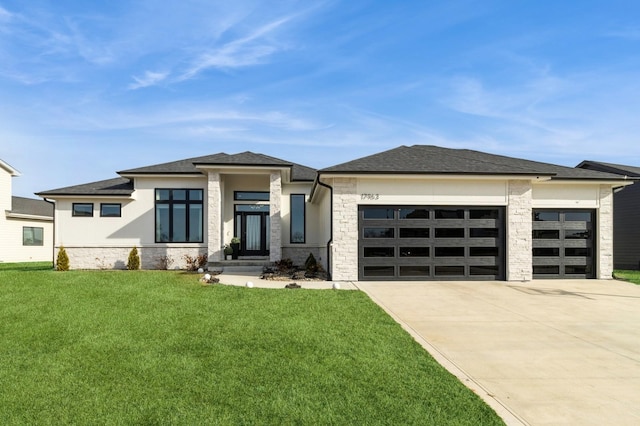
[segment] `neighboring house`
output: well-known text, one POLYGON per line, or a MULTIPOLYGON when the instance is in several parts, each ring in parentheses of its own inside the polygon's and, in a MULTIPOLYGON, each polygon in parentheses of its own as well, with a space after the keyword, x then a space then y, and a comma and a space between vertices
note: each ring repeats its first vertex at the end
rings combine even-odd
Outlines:
POLYGON ((53 252, 53 215, 54 209, 52 204, 41 200, 12 196, 12 178, 21 175, 18 171, 4 161, 0 160, 0 262, 51 261, 53 252))
POLYGON ((139 247, 144 269, 165 264, 168 257, 175 261, 174 266, 184 266, 184 255, 207 254, 212 268, 225 267, 223 248, 235 235, 241 238, 241 260, 275 261, 288 257, 300 265, 311 252, 323 264, 335 281, 378 280, 530 280, 536 278, 612 278, 613 189, 632 183, 618 175, 529 161, 472 151, 418 145, 404 146, 318 171, 279 159, 249 152, 234 155, 218 154, 122 171, 119 178, 38 193, 56 204, 56 248, 65 245, 72 268, 124 267, 130 248, 139 247))
MULTIPOLYGON (((621 269, 640 270, 640 184, 635 184, 614 192, 614 268, 621 269)), ((636 179, 640 178, 640 167, 637 167, 592 161, 584 161, 576 167, 584 169, 594 170, 621 175, 621 176, 636 179)))

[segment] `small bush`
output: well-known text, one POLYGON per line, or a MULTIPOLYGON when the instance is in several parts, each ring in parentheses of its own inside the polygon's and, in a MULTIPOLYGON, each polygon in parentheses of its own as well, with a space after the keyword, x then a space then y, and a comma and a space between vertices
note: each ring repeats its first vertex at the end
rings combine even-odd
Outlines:
POLYGON ((310 277, 316 277, 320 269, 320 267, 312 253, 310 253, 305 262, 305 276, 310 277))
POLYGON ((275 265, 276 271, 280 274, 284 274, 288 273, 295 268, 292 260, 289 258, 285 258, 274 262, 274 267, 275 265))
POLYGON ((69 258, 63 246, 60 246, 60 248, 58 252, 56 264, 56 270, 61 271, 68 271, 70 267, 69 262, 69 258))
POLYGON ((126 267, 127 267, 128 270, 136 270, 140 269, 140 257, 138 253, 137 247, 134 246, 132 250, 130 251, 126 267))
POLYGON ((196 271, 200 268, 204 268, 207 266, 208 254, 200 254, 199 256, 193 257, 189 255, 185 255, 184 258, 187 264, 187 270, 192 271, 196 271))
POLYGON ((173 258, 169 255, 165 255, 158 258, 157 268, 161 270, 168 270, 174 262, 173 258))

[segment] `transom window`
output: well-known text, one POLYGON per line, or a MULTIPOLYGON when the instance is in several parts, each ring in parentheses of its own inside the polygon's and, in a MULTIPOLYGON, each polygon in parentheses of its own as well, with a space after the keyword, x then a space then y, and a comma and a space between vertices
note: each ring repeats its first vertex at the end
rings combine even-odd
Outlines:
POLYGON ((270 193, 261 191, 234 191, 234 201, 270 201, 270 193))
POLYGON ((155 189, 155 226, 156 242, 203 242, 203 189, 155 189))

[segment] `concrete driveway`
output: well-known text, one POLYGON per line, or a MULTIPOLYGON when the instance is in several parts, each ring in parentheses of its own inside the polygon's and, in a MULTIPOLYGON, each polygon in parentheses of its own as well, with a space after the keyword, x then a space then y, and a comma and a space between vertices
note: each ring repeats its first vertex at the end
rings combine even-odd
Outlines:
POLYGON ((496 282, 358 282, 358 286, 399 322, 442 364, 480 395, 510 424, 551 425, 640 425, 640 286, 612 280, 537 280, 524 283, 496 282))

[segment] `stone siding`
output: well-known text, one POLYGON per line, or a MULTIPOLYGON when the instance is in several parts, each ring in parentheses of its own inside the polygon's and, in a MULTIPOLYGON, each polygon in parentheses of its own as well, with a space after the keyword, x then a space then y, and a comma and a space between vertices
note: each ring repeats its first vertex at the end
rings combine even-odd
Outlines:
POLYGON ((333 219, 333 236, 332 259, 333 265, 332 276, 333 280, 340 281, 358 281, 358 214, 357 191, 357 180, 353 178, 335 178, 333 184, 333 206, 334 210, 333 219))
MULTIPOLYGON (((126 269, 127 260, 132 247, 65 247, 69 260, 70 269, 126 269)), ((202 254, 207 254, 207 247, 137 247, 141 260, 141 269, 161 269, 162 257, 171 260, 169 269, 186 269, 187 265, 185 258, 186 254, 194 258, 202 254)), ((60 247, 56 247, 55 260, 60 247)))
POLYGON ((597 258, 598 266, 596 277, 599 279, 612 279, 613 269, 613 192, 611 186, 607 185, 600 185, 598 219, 596 223, 598 226, 597 258))
POLYGON ((270 174, 270 235, 267 237, 270 238, 270 259, 272 262, 280 260, 282 257, 282 235, 281 213, 282 191, 282 180, 280 171, 275 171, 270 174))
POLYGON ((207 241, 208 245, 208 255, 209 261, 219 261, 223 259, 222 240, 222 198, 220 172, 208 172, 208 206, 207 231, 208 237, 207 241))
POLYGON ((302 267, 307 259, 310 253, 312 253, 318 263, 323 265, 323 268, 326 268, 326 264, 325 260, 326 254, 326 247, 313 247, 307 246, 299 247, 287 246, 282 248, 282 258, 284 259, 288 258, 293 261, 294 265, 302 267))
POLYGON ((507 257, 507 281, 528 281, 532 279, 533 268, 532 243, 532 186, 530 181, 510 180, 509 182, 507 214, 507 239, 506 243, 507 257))

